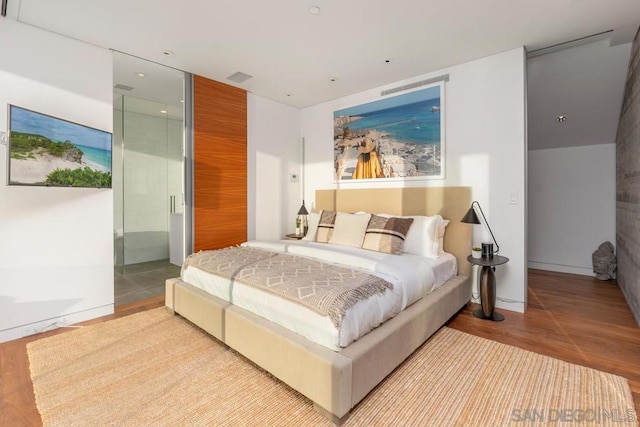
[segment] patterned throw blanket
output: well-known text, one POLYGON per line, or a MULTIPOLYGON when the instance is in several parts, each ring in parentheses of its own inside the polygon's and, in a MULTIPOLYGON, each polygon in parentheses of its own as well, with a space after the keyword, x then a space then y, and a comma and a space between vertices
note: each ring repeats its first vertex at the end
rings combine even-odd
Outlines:
POLYGON ((309 308, 322 315, 330 318, 333 324, 337 327, 348 308, 363 300, 392 288, 392 284, 376 276, 359 271, 288 254, 276 253, 249 247, 232 247, 213 251, 203 251, 189 256, 185 261, 183 268, 192 266, 207 272, 266 291, 309 308))

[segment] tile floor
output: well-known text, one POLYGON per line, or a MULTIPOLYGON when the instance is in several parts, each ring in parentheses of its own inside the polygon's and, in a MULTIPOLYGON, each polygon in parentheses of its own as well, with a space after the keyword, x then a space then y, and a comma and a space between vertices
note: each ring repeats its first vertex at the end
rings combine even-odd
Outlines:
POLYGON ((166 279, 180 276, 180 267, 169 263, 167 260, 154 261, 124 266, 116 266, 114 269, 114 281, 115 305, 117 306, 164 294, 166 279))

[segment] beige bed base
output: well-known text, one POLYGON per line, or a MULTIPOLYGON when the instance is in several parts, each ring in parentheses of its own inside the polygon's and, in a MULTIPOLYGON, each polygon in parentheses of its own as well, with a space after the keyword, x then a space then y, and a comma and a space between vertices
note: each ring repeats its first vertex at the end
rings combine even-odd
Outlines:
POLYGON ((319 190, 316 194, 315 210, 361 211, 408 215, 427 215, 440 214, 450 221, 445 238, 445 250, 456 255, 461 274, 341 351, 336 352, 311 342, 299 335, 203 291, 177 278, 166 281, 166 306, 200 327, 310 399, 317 410, 338 424, 346 419, 351 409, 470 300, 471 291, 469 276, 470 267, 466 260, 471 248, 471 227, 458 223, 470 205, 470 189, 466 187, 435 187, 430 188, 355 190, 319 190))

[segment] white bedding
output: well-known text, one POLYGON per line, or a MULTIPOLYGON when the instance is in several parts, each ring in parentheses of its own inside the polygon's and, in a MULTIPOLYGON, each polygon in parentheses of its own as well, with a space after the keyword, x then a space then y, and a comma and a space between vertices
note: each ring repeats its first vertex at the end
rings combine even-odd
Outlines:
POLYGON ((435 259, 410 254, 394 255, 351 247, 304 241, 288 241, 249 241, 243 245, 275 252, 286 252, 319 260, 325 262, 350 266, 381 277, 394 285, 392 289, 361 302, 348 309, 339 328, 335 327, 329 318, 314 312, 300 305, 236 282, 231 287, 228 280, 205 272, 192 266, 183 269, 181 275, 183 280, 218 297, 257 314, 332 350, 337 350, 348 345, 427 294, 458 273, 455 256, 446 253, 435 259))

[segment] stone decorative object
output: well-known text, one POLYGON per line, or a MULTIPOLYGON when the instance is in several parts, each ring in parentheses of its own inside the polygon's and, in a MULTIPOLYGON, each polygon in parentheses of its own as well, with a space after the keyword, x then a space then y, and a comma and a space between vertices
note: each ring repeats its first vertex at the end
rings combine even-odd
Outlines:
POLYGON ((614 248, 612 242, 606 241, 599 246, 597 250, 593 252, 592 256, 593 270, 598 280, 607 280, 615 278, 617 265, 616 258, 614 254, 614 248))

